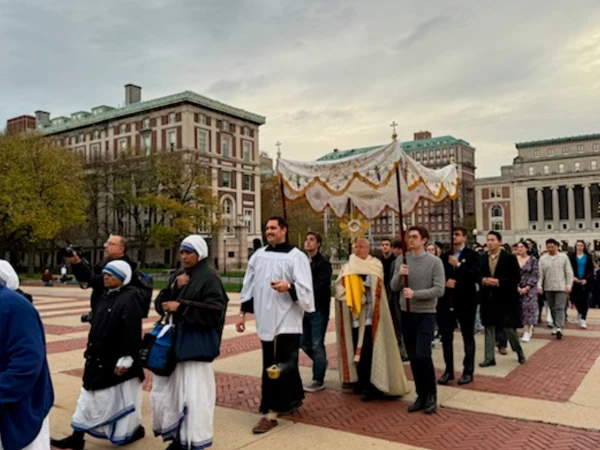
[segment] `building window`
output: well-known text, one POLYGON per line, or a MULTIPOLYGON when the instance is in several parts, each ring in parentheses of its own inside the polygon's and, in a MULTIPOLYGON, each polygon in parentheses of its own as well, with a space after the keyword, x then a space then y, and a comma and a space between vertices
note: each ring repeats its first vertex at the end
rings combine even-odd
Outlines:
POLYGON ((593 150, 596 151, 600 151, 600 144, 593 144, 593 150))
POLYGON ((554 155, 554 149, 548 149, 548 155, 550 156, 554 155))
POLYGON ((143 129, 145 130, 150 129, 150 124, 151 122, 149 118, 145 118, 143 121, 142 128, 143 129))
POLYGON ((170 124, 174 124, 176 120, 176 114, 174 113, 170 113, 168 116, 168 123, 170 124))
POLYGON ((126 151, 127 147, 127 139, 121 139, 118 141, 118 145, 119 153, 122 153, 126 151))
POLYGON ((198 130, 198 150, 201 152, 207 152, 208 150, 208 132, 204 130, 198 130))
POLYGON ((564 173, 565 169, 565 165, 562 163, 560 164, 559 164, 558 168, 558 172, 560 173, 564 173))
POLYGON ((491 216, 494 217, 502 217, 503 215, 502 208, 499 206, 494 206, 491 211, 491 216))
POLYGON ((199 123, 202 125, 206 125, 207 121, 206 120, 206 115, 204 114, 200 114, 199 117, 199 123))
POLYGON ((578 153, 583 153, 584 149, 584 146, 582 145, 578 145, 577 148, 578 153))
POLYGON ((534 167, 529 167, 528 170, 529 176, 534 176, 534 167))
POLYGON ((491 198, 501 198, 502 196, 502 189, 500 188, 492 188, 490 194, 491 198))
POLYGON ((250 136, 250 131, 248 127, 243 127, 243 135, 246 136, 250 136))
POLYGON ((222 172, 222 187, 229 188, 231 188, 231 172, 222 172))
POLYGON ((545 175, 550 174, 550 169, 548 165, 544 165, 543 170, 543 172, 545 175))
POLYGON ((244 182, 243 187, 245 191, 251 191, 252 185, 251 179, 251 175, 244 175, 244 182))
POLYGON ((597 162, 598 161, 595 160, 591 161, 590 166, 590 170, 594 171, 597 170, 597 162))
POLYGON ((221 143, 221 153, 223 158, 230 158, 230 139, 226 138, 222 138, 221 143))
POLYGON ((534 156, 537 157, 541 156, 540 155, 540 151, 539 150, 535 150, 534 152, 534 156))
POLYGON ((575 162, 574 165, 574 170, 575 172, 579 172, 581 169, 581 163, 579 162, 575 162))
POLYGON ((120 134, 122 134, 126 132, 126 124, 121 124, 120 127, 120 134))
POLYGON ((567 154, 569 153, 569 149, 568 147, 564 147, 563 150, 563 154, 567 154))
POLYGON ((233 219, 233 200, 226 198, 223 202, 223 206, 224 226, 226 234, 231 234, 233 231, 232 223, 233 219))
POLYGON ((253 215, 254 211, 250 209, 245 209, 244 212, 244 223, 248 231, 248 233, 252 233, 253 217, 253 215))
POLYGON ((252 143, 250 142, 245 141, 243 144, 243 157, 245 162, 250 162, 252 159, 252 143))
POLYGON ((168 133, 168 142, 169 150, 174 152, 176 144, 177 140, 177 131, 175 130, 170 130, 168 133))
POLYGON ((492 229, 495 231, 500 231, 504 230, 504 226, 502 221, 497 221, 499 222, 494 222, 492 225, 492 229))
POLYGON ((222 131, 229 131, 229 123, 226 121, 222 121, 222 131))
POLYGON ((93 139, 95 140, 99 139, 99 131, 95 130, 97 131, 94 131, 93 135, 93 139))
POLYGON ((151 140, 151 135, 148 133, 143 136, 143 143, 146 155, 148 156, 150 154, 151 150, 151 144, 152 138, 151 140))
POLYGON ((91 147, 91 153, 92 161, 99 161, 100 157, 100 144, 93 144, 91 147))

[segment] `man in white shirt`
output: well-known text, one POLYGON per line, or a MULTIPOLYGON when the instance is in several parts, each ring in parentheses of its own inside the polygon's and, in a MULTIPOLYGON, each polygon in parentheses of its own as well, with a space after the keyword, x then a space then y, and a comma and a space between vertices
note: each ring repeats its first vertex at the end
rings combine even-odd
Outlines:
POLYGON ((245 313, 255 313, 257 333, 262 345, 263 359, 262 390, 260 412, 265 414, 253 429, 254 434, 266 433, 276 426, 278 416, 295 410, 302 404, 304 393, 298 366, 298 359, 304 312, 315 312, 312 275, 309 259, 303 252, 288 243, 288 224, 283 218, 275 217, 268 220, 266 230, 266 237, 269 245, 255 252, 250 259, 244 279, 241 295, 241 312, 236 327, 239 332, 245 331, 245 313), (270 376, 268 370, 275 364, 281 369, 278 377, 270 376))

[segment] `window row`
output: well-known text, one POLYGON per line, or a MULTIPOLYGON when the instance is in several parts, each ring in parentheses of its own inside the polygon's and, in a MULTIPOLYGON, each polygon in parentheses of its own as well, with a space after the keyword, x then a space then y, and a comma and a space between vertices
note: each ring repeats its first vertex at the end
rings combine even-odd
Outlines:
MULTIPOLYGON (((562 154, 566 155, 572 153, 583 153, 587 147, 583 144, 581 144, 574 147, 562 147, 562 154)), ((545 153, 548 156, 553 156, 559 152, 559 150, 554 148, 548 148, 545 153)), ((594 151, 600 151, 600 144, 592 144, 591 149, 594 151)), ((534 157, 538 157, 542 156, 543 150, 534 150, 534 157)))
MULTIPOLYGON (((235 203, 233 199, 228 197, 224 197, 222 201, 222 210, 224 230, 226 234, 233 234, 234 230, 233 226, 236 222, 236 214, 235 203)), ((243 222, 249 233, 253 233, 254 217, 254 209, 245 208, 243 211, 243 222)))
MULTIPOLYGON (((573 172, 580 172, 582 169, 582 162, 574 162, 572 168, 573 166, 573 172)), ((592 160, 589 164, 589 170, 592 171, 598 170, 598 164, 596 160, 592 160)), ((566 172, 566 167, 565 163, 560 163, 557 167, 557 173, 561 174, 566 172)), ((549 165, 544 165, 542 169, 542 174, 546 175, 554 173, 551 169, 549 165)), ((534 167, 528 167, 528 175, 532 176, 536 175, 534 167)))

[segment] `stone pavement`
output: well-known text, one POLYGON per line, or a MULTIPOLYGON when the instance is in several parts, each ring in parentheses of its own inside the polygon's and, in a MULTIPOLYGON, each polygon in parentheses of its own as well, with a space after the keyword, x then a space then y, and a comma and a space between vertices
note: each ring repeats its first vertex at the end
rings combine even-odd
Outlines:
MULTIPOLYGON (((217 409, 215 423, 215 449, 262 449, 269 445, 294 449, 441 449, 600 449, 600 311, 591 310, 588 330, 580 330, 570 323, 563 341, 555 341, 547 329, 538 328, 532 341, 524 346, 528 361, 520 367, 514 354, 496 357, 497 367, 477 370, 475 382, 467 387, 448 386, 439 388, 440 409, 437 415, 408 414, 405 407, 416 398, 411 394, 398 401, 363 403, 355 396, 342 391, 338 381, 335 335, 332 322, 326 337, 330 364, 326 379, 327 390, 307 396, 304 406, 296 413, 280 421, 280 425, 268 435, 254 436, 250 430, 256 421, 260 394, 260 346, 252 321, 243 335, 233 329, 240 303, 236 294, 232 294, 220 357, 214 363, 217 380, 217 409)), ((80 322, 80 315, 88 311, 89 292, 73 287, 28 287, 45 325, 48 342, 48 355, 56 393, 56 401, 51 416, 52 437, 61 437, 70 433, 70 421, 80 389, 83 357, 89 326, 80 322)), ((144 440, 127 447, 136 450, 164 449, 167 445, 148 435, 144 440)), ((150 375, 145 385, 143 412, 145 430, 150 431, 149 391, 152 381, 150 375)), ((304 381, 311 380, 310 360, 302 354, 300 362, 304 381)), ((459 333, 455 337, 455 367, 460 368, 463 355, 459 333)), ((107 443, 88 437, 86 450, 113 448, 107 443)), ((434 362, 440 376, 444 367, 439 342, 434 350, 434 362)), ((482 361, 483 335, 477 335, 478 361, 482 361)), ((156 319, 155 315, 145 321, 144 328, 149 330, 156 319)), ((411 380, 410 368, 405 366, 411 380)), ((572 319, 576 312, 569 310, 572 319)))

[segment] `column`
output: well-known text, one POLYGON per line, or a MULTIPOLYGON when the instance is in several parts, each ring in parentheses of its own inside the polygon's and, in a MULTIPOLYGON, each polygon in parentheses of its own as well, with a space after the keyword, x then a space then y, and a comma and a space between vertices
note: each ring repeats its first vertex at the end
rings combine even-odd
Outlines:
POLYGON ((543 189, 542 187, 538 187, 537 189, 536 187, 537 195, 537 203, 538 225, 538 230, 543 232, 544 228, 544 208, 543 189))
MULTIPOLYGON (((396 214, 395 212, 390 210, 391 211, 392 227, 391 239, 396 239, 396 214)), ((389 236, 389 233, 388 234, 389 236)))
POLYGON ((552 200, 553 222, 553 226, 554 230, 560 230, 560 212, 558 192, 558 186, 551 187, 552 191, 552 200))
POLYGON ((569 228, 571 230, 576 230, 575 210, 575 206, 574 185, 567 185, 568 199, 568 206, 569 228))
POLYGON ((592 217, 591 208, 590 184, 583 184, 584 207, 585 228, 590 230, 592 226, 591 221, 592 217))

